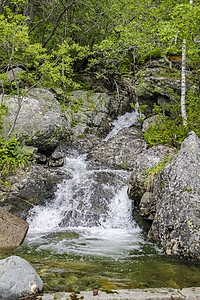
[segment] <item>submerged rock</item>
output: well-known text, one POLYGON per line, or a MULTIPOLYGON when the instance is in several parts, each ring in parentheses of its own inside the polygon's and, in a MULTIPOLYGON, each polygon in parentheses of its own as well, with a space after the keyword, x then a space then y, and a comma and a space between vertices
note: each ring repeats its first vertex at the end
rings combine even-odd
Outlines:
POLYGON ((95 147, 91 150, 88 156, 95 164, 99 165, 101 164, 124 169, 132 170, 135 160, 138 154, 139 154, 146 149, 146 143, 140 131, 134 127, 126 128, 121 130, 118 134, 107 141, 104 141, 100 143, 95 147))
POLYGON ((27 222, 15 216, 4 210, 0 207, 0 249, 9 249, 9 250, 17 248, 23 241, 26 235, 29 226, 27 222))
POLYGON ((29 263, 25 260, 17 256, 12 256, 7 258, 0 261, 0 295, 1 299, 5 299, 12 300, 18 299, 18 298, 34 294, 43 290, 43 283, 40 277, 29 263))
POLYGON ((155 200, 157 204, 156 209, 156 213, 149 235, 154 239, 161 242, 161 244, 165 247, 168 254, 176 254, 194 258, 200 259, 200 175, 200 140, 193 131, 191 132, 188 138, 185 139, 178 154, 173 157, 157 175, 155 179, 153 192, 155 200))

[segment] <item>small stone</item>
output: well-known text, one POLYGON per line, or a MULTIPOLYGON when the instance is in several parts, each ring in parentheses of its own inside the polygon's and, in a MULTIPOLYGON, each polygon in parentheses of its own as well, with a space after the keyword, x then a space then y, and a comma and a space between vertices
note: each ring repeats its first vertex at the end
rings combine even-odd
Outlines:
POLYGON ((98 295, 98 291, 99 290, 95 289, 93 291, 93 296, 97 296, 98 295))

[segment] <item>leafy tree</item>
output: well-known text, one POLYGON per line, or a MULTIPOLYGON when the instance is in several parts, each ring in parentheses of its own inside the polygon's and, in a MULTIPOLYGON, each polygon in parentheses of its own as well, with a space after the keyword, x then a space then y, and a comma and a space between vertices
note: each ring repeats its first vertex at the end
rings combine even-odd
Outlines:
MULTIPOLYGON (((14 14, 10 8, 6 7, 4 10, 4 14, 0 15, 0 62, 3 72, 0 76, 0 81, 2 88, 2 96, 1 103, 7 99, 4 96, 6 87, 10 89, 9 93, 16 98, 17 108, 13 123, 7 136, 6 143, 8 142, 14 130, 15 126, 23 101, 29 90, 37 86, 55 87, 61 84, 65 89, 76 86, 73 80, 73 65, 76 60, 81 58, 86 54, 87 50, 79 45, 65 41, 49 54, 46 50, 40 43, 33 43, 29 37, 28 18, 20 14, 14 14), (17 67, 21 67, 21 69, 16 69, 17 67)), ((15 4, 17 2, 21 3, 21 1, 11 1, 15 4)))
POLYGON ((180 47, 182 47, 182 69, 181 92, 181 109, 183 124, 185 127, 187 124, 187 117, 185 101, 186 87, 186 62, 187 56, 193 64, 199 64, 200 32, 199 34, 200 16, 200 10, 198 1, 190 0, 176 5, 169 16, 169 20, 167 20, 162 24, 161 28, 160 33, 164 41, 167 42, 166 52, 177 52, 180 47))

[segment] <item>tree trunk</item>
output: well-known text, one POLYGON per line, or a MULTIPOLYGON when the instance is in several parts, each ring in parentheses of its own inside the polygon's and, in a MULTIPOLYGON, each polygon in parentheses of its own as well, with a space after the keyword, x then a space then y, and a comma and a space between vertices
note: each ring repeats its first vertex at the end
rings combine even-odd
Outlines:
POLYGON ((181 88, 181 112, 183 121, 183 125, 186 126, 187 126, 187 117, 185 103, 186 84, 186 39, 183 40, 182 51, 182 71, 181 88))
MULTIPOLYGON (((187 116, 185 103, 186 85, 186 39, 183 40, 182 49, 182 69, 181 90, 181 113, 183 121, 183 125, 186 126, 187 126, 187 116)), ((190 4, 193 4, 193 0, 190 0, 190 4)))

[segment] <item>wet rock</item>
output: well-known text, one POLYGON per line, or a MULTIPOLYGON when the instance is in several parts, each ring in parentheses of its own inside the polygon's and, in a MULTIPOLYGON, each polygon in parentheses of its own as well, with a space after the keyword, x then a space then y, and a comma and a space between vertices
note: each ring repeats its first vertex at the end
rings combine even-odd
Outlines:
POLYGON ((134 127, 126 128, 122 130, 115 136, 107 141, 103 141, 91 150, 88 156, 95 164, 99 165, 101 164, 124 169, 132 170, 135 160, 138 154, 139 154, 146 149, 146 143, 140 131, 134 127))
POLYGON ((200 140, 193 131, 191 132, 188 138, 185 139, 178 154, 173 157, 157 175, 155 179, 153 192, 155 200, 157 204, 156 209, 156 213, 149 235, 154 239, 161 242, 161 244, 165 247, 168 254, 176 254, 194 258, 200 259, 200 193, 200 140))
POLYGON ((5 191, 1 198, 0 205, 2 207, 11 213, 23 219, 27 218, 29 210, 36 205, 42 205, 54 197, 54 194, 56 190, 56 184, 62 181, 64 177, 67 177, 63 170, 58 168, 47 168, 42 165, 34 165, 28 170, 19 172, 14 176, 8 179, 12 185, 8 191, 5 191))
POLYGON ((129 197, 134 201, 134 205, 137 206, 139 205, 141 199, 145 192, 149 191, 149 193, 152 189, 153 185, 153 180, 154 174, 152 173, 148 174, 147 170, 150 170, 156 166, 163 161, 164 158, 167 158, 175 153, 176 149, 167 147, 163 145, 157 145, 159 146, 154 146, 144 151, 137 156, 132 166, 132 170, 131 178, 129 183, 128 192, 129 197))
POLYGON ((113 119, 117 116, 122 114, 127 111, 131 109, 130 102, 129 98, 120 98, 115 95, 110 95, 107 93, 101 93, 99 92, 95 93, 91 91, 74 91, 71 93, 66 101, 66 105, 69 107, 65 111, 65 116, 71 123, 71 130, 74 137, 76 137, 85 134, 94 134, 100 138, 105 137, 111 128, 111 124, 113 119))
POLYGON ((156 204, 155 200, 153 196, 153 193, 149 192, 145 192, 141 199, 140 203, 139 204, 139 212, 141 216, 147 219, 152 221, 154 218, 156 210, 156 204))
POLYGON ((43 283, 40 277, 29 263, 25 260, 17 256, 12 256, 7 258, 0 261, 0 295, 1 299, 13 300, 30 295, 35 294, 42 291, 43 287, 43 283))
POLYGON ((64 154, 58 151, 56 151, 50 156, 48 164, 50 167, 60 167, 64 165, 64 154))
POLYGON ((84 134, 74 137, 72 141, 71 142, 71 146, 75 149, 79 151, 81 153, 85 153, 89 151, 95 147, 101 141, 96 135, 92 134, 84 134))
MULTIPOLYGON (((25 144, 29 146, 33 146, 38 148, 38 152, 47 154, 51 154, 59 144, 61 140, 64 136, 68 134, 68 130, 67 124, 62 113, 61 107, 57 100, 54 97, 52 93, 44 89, 39 88, 35 88, 30 91, 24 99, 22 105, 17 121, 15 128, 18 133, 17 136, 20 140, 23 140, 25 144)), ((8 124, 12 123, 14 117, 18 108, 15 99, 11 97, 6 97, 6 104, 9 108, 9 114, 6 118, 5 123, 6 129, 4 133, 5 137, 7 135, 9 128, 8 124)))
POLYGON ((27 222, 11 214, 4 210, 0 207, 0 249, 14 249, 18 247, 23 241, 26 235, 29 226, 27 222))

